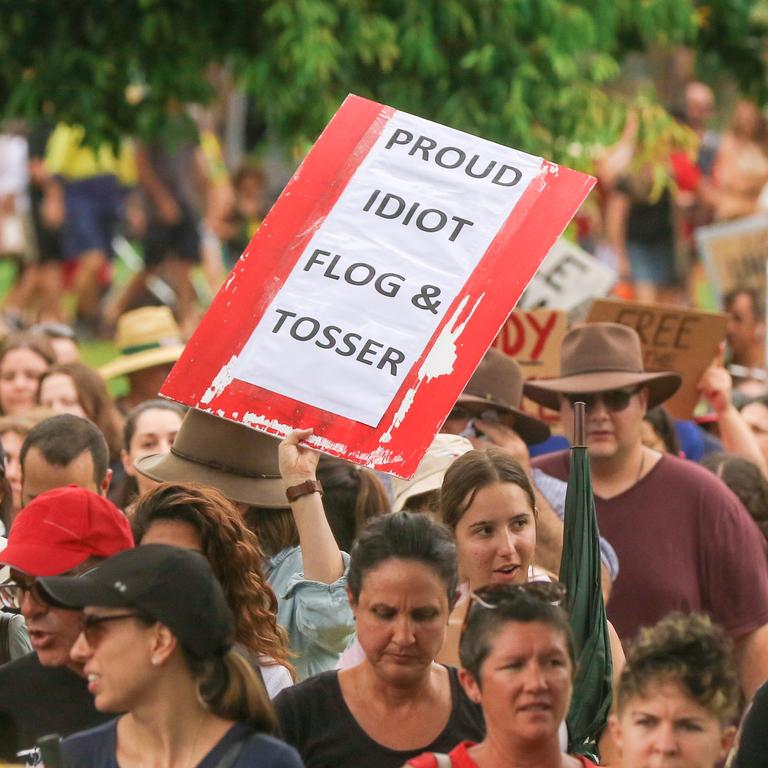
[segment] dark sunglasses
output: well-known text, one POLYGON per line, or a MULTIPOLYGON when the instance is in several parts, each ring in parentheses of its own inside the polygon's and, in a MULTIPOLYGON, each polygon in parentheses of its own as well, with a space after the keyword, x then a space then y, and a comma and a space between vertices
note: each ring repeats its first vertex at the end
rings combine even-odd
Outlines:
POLYGON ((566 595, 566 587, 562 582, 533 581, 520 584, 508 584, 492 585, 480 588, 471 593, 467 612, 461 630, 463 636, 467 623, 473 610, 482 609, 492 610, 503 604, 507 604, 520 599, 533 599, 553 605, 561 605, 566 595))
POLYGON ((485 409, 481 412, 476 411, 472 411, 462 406, 455 406, 450 412, 446 420, 457 420, 468 421, 471 419, 478 419, 495 422, 502 422, 502 417, 507 416, 494 408, 489 408, 485 409))
POLYGON ((87 643, 91 649, 95 649, 103 638, 106 632, 105 623, 132 618, 142 618, 141 614, 134 612, 126 612, 126 613, 102 616, 92 614, 84 615, 81 622, 81 631, 87 643))
POLYGON ((642 390, 642 385, 629 390, 625 389, 618 389, 594 393, 569 393, 563 394, 563 398, 568 401, 572 407, 578 402, 583 402, 587 411, 593 409, 598 401, 602 402, 608 411, 613 413, 625 410, 628 406, 632 397, 642 390))

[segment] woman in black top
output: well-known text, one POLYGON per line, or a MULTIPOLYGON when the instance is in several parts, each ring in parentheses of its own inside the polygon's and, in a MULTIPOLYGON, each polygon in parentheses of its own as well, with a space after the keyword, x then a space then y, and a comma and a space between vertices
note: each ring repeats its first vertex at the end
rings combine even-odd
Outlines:
POLYGON ((369 768, 399 768, 409 759, 425 751, 447 752, 464 739, 482 740, 484 726, 480 709, 463 694, 454 670, 433 662, 441 647, 457 586, 455 547, 450 532, 424 515, 402 512, 376 519, 365 531, 352 551, 348 581, 350 598, 365 659, 357 665, 341 671, 327 672, 282 692, 274 701, 284 739, 298 749, 307 768, 358 766, 369 768))

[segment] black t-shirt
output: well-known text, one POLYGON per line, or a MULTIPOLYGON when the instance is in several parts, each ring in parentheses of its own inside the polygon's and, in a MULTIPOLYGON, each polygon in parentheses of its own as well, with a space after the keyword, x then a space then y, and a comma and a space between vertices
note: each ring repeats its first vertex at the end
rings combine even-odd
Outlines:
POLYGON ((764 683, 755 695, 752 705, 743 723, 738 752, 732 768, 764 768, 768 759, 768 683, 764 683))
POLYGON ((284 689, 273 702, 275 706, 284 739, 298 750, 307 768, 360 768, 400 768, 408 760, 426 751, 447 753, 464 740, 482 741, 486 732, 481 709, 464 694, 455 669, 448 667, 453 707, 446 727, 433 742, 416 749, 400 751, 387 748, 372 739, 356 721, 344 700, 336 670, 322 673, 290 688, 284 689))
POLYGON ((35 652, 0 667, 0 758, 13 762, 17 752, 35 747, 37 739, 47 734, 58 734, 64 736, 92 727, 114 718, 114 713, 102 713, 96 710, 92 697, 87 688, 87 681, 66 667, 43 667, 38 660, 35 652))

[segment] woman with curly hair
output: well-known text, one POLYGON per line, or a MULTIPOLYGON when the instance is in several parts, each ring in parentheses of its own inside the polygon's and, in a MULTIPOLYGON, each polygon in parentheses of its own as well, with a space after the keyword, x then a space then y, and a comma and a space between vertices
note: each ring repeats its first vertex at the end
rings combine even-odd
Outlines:
POLYGON ((696 614, 685 615, 677 613, 670 615, 653 627, 642 629, 628 656, 618 686, 614 713, 608 722, 621 752, 621 768, 634 768, 647 765, 674 765, 689 768, 713 768, 726 756, 736 729, 730 725, 737 710, 739 687, 729 641, 721 629, 714 626, 707 616, 696 614))
POLYGON ((289 661, 285 631, 277 624, 277 600, 262 571, 263 555, 255 535, 247 528, 235 507, 213 488, 186 483, 164 483, 140 497, 133 512, 132 525, 136 544, 163 543, 195 549, 205 555, 223 588, 228 603, 236 619, 235 642, 248 652, 259 669, 270 697, 292 684, 294 672, 289 661))

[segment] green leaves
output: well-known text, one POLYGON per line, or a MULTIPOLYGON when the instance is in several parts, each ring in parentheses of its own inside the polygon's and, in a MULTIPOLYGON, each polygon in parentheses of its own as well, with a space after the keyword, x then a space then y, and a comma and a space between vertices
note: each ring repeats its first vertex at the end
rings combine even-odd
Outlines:
POLYGON ((302 152, 320 131, 349 91, 546 157, 588 167, 594 146, 615 141, 626 117, 627 103, 607 91, 627 51, 675 43, 694 43, 711 69, 731 67, 743 84, 757 93, 765 87, 764 66, 759 57, 759 35, 768 18, 755 16, 748 0, 367 0, 154 0, 25 0, 0 0, 0 100, 6 113, 37 120, 46 110, 53 118, 84 124, 90 142, 115 141, 124 134, 155 134, 164 123, 170 103, 207 101, 216 92, 209 78, 210 64, 224 65, 247 90, 257 114, 293 152, 302 152))

